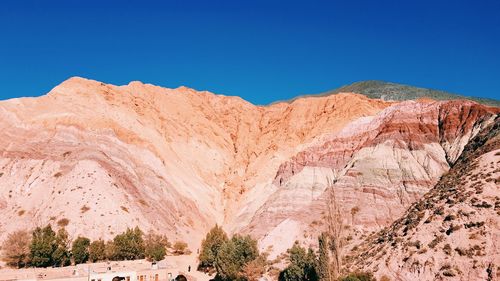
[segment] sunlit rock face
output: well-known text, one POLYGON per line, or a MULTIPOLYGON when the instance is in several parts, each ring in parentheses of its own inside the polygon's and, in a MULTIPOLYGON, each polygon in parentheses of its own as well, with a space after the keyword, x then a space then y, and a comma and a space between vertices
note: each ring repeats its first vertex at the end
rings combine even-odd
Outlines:
POLYGON ((266 246, 276 243, 281 238, 269 236, 273 229, 283 227, 279 224, 286 219, 295 221, 296 225, 291 234, 306 240, 314 241, 319 231, 324 229, 326 199, 324 195, 325 189, 331 186, 335 190, 337 202, 341 207, 345 225, 362 232, 378 230, 397 219, 411 203, 418 199, 434 185, 456 160, 469 140, 480 130, 492 122, 498 109, 489 108, 467 101, 456 101, 426 102, 407 101, 388 107, 374 116, 361 118, 350 123, 340 131, 305 149, 280 165, 273 181, 276 191, 259 210, 246 230, 258 236, 265 236, 266 246))
POLYGON ((500 250, 498 246, 500 239, 500 199, 499 195, 500 169, 500 117, 497 117, 495 122, 484 129, 466 145, 463 153, 447 173, 443 175, 436 185, 408 208, 398 219, 383 230, 365 240, 352 251, 346 265, 351 270, 368 270, 374 272, 377 277, 387 276, 392 280, 497 280, 500 275, 498 265, 500 261, 500 250))
POLYGON ((296 240, 312 239, 311 222, 321 229, 325 187, 333 185, 346 215, 345 221, 362 230, 375 230, 392 222, 412 203, 433 186, 460 154, 465 144, 483 127, 490 122, 498 110, 467 101, 418 101, 394 102, 371 99, 355 93, 345 93, 322 97, 311 97, 265 106, 255 106, 237 97, 224 96, 186 88, 168 89, 136 82, 121 87, 79 78, 70 78, 43 97, 14 99, 0 102, 0 216, 0 239, 13 230, 48 224, 64 224, 72 236, 81 234, 94 238, 109 238, 129 227, 138 225, 145 231, 153 230, 190 243, 194 250, 209 228, 218 223, 231 232, 250 233, 260 240, 262 249, 277 243, 286 236, 281 248, 276 246, 275 253, 280 252, 296 240), (359 210, 351 213, 356 206, 359 210))
POLYGON ((235 213, 246 207, 258 208, 273 191, 256 192, 259 187, 271 182, 280 164, 318 136, 337 131, 351 121, 363 116, 374 115, 392 103, 369 99, 360 95, 346 94, 314 99, 298 100, 291 104, 281 103, 265 107, 255 106, 237 97, 229 97, 185 88, 169 89, 133 82, 125 86, 115 86, 80 78, 71 78, 55 88, 47 95, 37 98, 12 99, 0 103, 0 213, 4 218, 0 224, 2 235, 19 228, 30 228, 36 225, 53 224, 64 218, 69 220, 67 228, 71 234, 84 234, 93 238, 108 238, 128 227, 138 225, 146 230, 155 230, 196 243, 214 223, 222 224, 229 230, 233 228, 235 213))

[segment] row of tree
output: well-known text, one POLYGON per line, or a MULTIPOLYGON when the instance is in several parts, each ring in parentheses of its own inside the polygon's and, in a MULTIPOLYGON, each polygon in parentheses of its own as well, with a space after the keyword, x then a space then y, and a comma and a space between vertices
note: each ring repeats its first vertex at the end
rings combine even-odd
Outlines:
POLYGON ((172 245, 165 236, 153 233, 145 234, 137 227, 128 229, 122 233, 115 236, 112 240, 106 241, 101 239, 93 241, 85 237, 79 236, 72 242, 66 230, 62 227, 55 233, 50 224, 42 228, 40 227, 35 228, 31 233, 24 230, 14 232, 8 235, 2 246, 2 258, 8 265, 20 268, 28 266, 40 267, 57 266, 66 266, 72 263, 76 264, 85 263, 88 261, 94 262, 108 260, 124 260, 145 259, 158 261, 164 259, 167 253, 167 249, 171 247, 173 254, 185 254, 189 252, 186 242, 178 241, 172 245))

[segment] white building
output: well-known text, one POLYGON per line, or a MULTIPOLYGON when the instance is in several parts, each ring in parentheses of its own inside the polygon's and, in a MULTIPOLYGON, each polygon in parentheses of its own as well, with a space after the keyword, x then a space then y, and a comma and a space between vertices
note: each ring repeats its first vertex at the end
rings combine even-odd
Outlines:
POLYGON ((128 281, 160 281, 160 274, 157 272, 143 272, 139 273, 135 271, 125 271, 121 272, 115 272, 95 273, 91 273, 89 277, 89 281, 112 281, 113 277, 118 277, 125 278, 121 280, 128 281))

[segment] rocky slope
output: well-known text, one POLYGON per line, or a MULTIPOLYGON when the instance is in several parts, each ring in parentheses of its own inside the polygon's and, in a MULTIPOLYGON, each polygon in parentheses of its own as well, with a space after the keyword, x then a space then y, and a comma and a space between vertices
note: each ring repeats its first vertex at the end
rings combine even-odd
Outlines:
POLYGON ((275 247, 271 252, 275 256, 291 245, 295 239, 313 241, 316 232, 321 230, 325 188, 333 184, 346 215, 344 219, 361 236, 364 232, 380 229, 399 217, 409 205, 429 190, 456 160, 469 140, 492 121, 498 109, 463 100, 437 102, 429 100, 390 102, 353 93, 298 99, 290 103, 279 103, 268 106, 255 106, 237 97, 230 97, 184 88, 170 89, 134 82, 124 86, 116 86, 79 78, 72 78, 53 89, 49 94, 38 98, 23 98, 0 102, 0 216, 0 240, 12 230, 50 223, 66 226, 71 235, 84 234, 92 238, 108 238, 127 227, 138 225, 145 230, 161 231, 174 239, 186 239, 194 250, 207 230, 216 223, 224 225, 228 231, 250 233, 260 240, 262 248, 275 247))
POLYGON ((468 101, 424 102, 408 101, 389 107, 372 117, 361 118, 351 123, 339 132, 326 137, 302 151, 280 166, 274 180, 274 185, 279 188, 258 211, 246 230, 258 237, 263 237, 262 247, 281 245, 272 252, 272 257, 284 250, 295 240, 308 240, 314 243, 318 233, 324 229, 325 191, 327 187, 334 186, 338 203, 344 216, 344 224, 351 228, 353 235, 362 235, 367 232, 377 230, 398 218, 408 206, 435 185, 441 175, 447 172, 451 163, 455 162, 464 147, 477 132, 492 122, 495 110, 468 101))
POLYGON ((393 280, 497 280, 500 276, 500 188, 500 115, 493 124, 485 129, 467 145, 461 157, 433 188, 407 210, 404 215, 387 228, 373 236, 355 248, 354 255, 348 258, 351 269, 373 270, 378 276, 387 275, 393 280))

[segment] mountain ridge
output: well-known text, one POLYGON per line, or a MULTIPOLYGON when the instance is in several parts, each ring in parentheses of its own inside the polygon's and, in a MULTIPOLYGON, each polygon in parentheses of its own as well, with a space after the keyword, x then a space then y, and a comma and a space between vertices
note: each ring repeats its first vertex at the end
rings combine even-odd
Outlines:
MULTIPOLYGON (((275 104, 286 103, 284 104, 292 103, 299 99, 306 98, 323 97, 343 93, 354 93, 363 95, 373 99, 384 99, 388 101, 395 101, 414 100, 422 98, 428 98, 436 100, 447 100, 464 99, 474 101, 486 105, 496 107, 500 107, 500 100, 473 96, 469 96, 438 90, 379 80, 365 80, 356 82, 331 90, 322 93, 298 95, 289 99, 274 101, 268 104, 255 104, 239 96, 215 93, 205 90, 199 90, 183 85, 174 88, 170 88, 149 83, 144 83, 137 80, 131 81, 123 85, 116 85, 78 76, 72 76, 59 84, 59 86, 76 81, 91 81, 105 85, 112 85, 118 87, 122 87, 132 85, 144 85, 158 88, 185 91, 192 91, 200 93, 211 93, 215 95, 241 99, 246 102, 258 107, 267 107, 275 104)), ((36 98, 41 96, 25 97, 11 98, 6 100, 22 98, 36 98)), ((53 89, 47 93, 53 92, 53 89)))
POLYGON ((445 91, 419 87, 396 83, 377 80, 365 80, 342 86, 336 89, 317 94, 301 95, 282 102, 292 102, 298 98, 307 97, 319 97, 337 94, 344 92, 350 92, 362 94, 372 98, 378 98, 386 100, 402 101, 407 100, 413 100, 421 98, 428 98, 436 100, 445 100, 466 99, 490 106, 500 107, 500 100, 472 96, 468 96, 451 93, 445 91))

